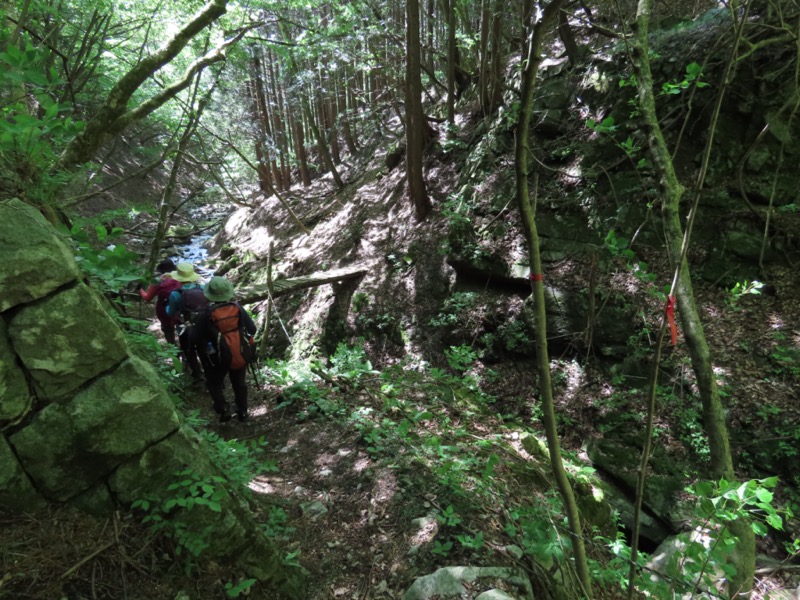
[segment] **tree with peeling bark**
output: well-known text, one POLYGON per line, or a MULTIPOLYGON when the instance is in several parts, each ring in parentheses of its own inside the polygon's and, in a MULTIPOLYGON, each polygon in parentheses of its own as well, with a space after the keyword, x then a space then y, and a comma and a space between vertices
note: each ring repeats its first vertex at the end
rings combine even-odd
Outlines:
POLYGON ((591 581, 582 531, 581 518, 573 490, 562 461, 560 441, 558 436, 547 340, 545 299, 541 257, 534 209, 531 205, 529 179, 530 174, 529 145, 534 96, 542 51, 546 37, 550 34, 564 0, 554 0, 543 9, 540 19, 530 28, 526 41, 526 54, 523 61, 522 86, 519 117, 516 132, 515 157, 516 194, 526 241, 531 272, 531 284, 534 312, 536 356, 542 414, 553 475, 559 490, 567 517, 578 579, 585 597, 592 598, 591 581))

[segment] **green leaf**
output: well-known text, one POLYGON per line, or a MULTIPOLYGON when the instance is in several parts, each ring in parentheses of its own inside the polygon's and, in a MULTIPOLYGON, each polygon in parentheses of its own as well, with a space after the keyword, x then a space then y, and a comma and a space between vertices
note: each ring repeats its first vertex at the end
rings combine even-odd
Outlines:
POLYGON ((777 530, 783 530, 783 522, 780 516, 776 514, 771 514, 766 517, 767 523, 773 528, 777 530))
POLYGON ((767 503, 765 504, 770 504, 774 498, 774 494, 768 490, 761 487, 758 487, 755 492, 756 496, 760 502, 767 503))
POLYGON ((763 536, 767 534, 768 530, 764 525, 764 524, 758 521, 751 522, 751 527, 753 531, 756 535, 763 536))

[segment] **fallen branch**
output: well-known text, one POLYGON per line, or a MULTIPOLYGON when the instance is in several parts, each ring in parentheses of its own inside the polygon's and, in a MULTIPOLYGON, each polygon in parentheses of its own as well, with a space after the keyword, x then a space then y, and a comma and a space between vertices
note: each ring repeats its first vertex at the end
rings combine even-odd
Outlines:
POLYGON ((60 578, 67 578, 75 572, 81 567, 96 557, 117 544, 117 540, 112 540, 82 559, 72 567, 62 574, 60 578))

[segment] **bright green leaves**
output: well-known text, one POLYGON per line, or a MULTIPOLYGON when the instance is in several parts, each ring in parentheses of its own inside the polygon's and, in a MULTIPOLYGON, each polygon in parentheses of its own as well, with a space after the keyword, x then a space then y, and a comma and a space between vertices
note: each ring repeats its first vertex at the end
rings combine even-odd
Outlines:
POLYGON ((698 516, 706 521, 725 523, 740 519, 749 519, 754 532, 759 535, 767 535, 768 528, 783 530, 783 518, 772 504, 775 495, 771 490, 777 485, 778 477, 772 477, 764 479, 747 481, 743 483, 729 482, 723 479, 718 482, 699 482, 692 491, 699 497, 698 516))
POLYGON ((0 109, 0 169, 5 173, 2 194, 6 196, 23 196, 38 204, 47 204, 66 181, 66 176, 51 173, 50 168, 60 147, 82 130, 84 124, 67 116, 72 110, 71 104, 58 102, 55 98, 59 86, 63 83, 52 66, 47 52, 34 46, 23 35, 20 48, 9 43, 8 31, 0 31, 0 88, 5 101, 0 109))
POLYGON ((686 68, 684 78, 680 81, 665 82, 662 86, 661 93, 667 95, 677 95, 694 84, 697 88, 701 88, 708 87, 708 83, 700 81, 700 77, 702 73, 702 68, 700 64, 696 62, 691 62, 686 68))
POLYGON ((77 224, 69 231, 76 245, 76 260, 81 270, 89 276, 103 291, 115 293, 131 282, 139 279, 138 254, 128 251, 124 244, 113 244, 113 240, 123 233, 122 228, 113 228, 109 231, 103 224, 89 223, 85 225, 77 224), (105 247, 97 248, 105 243, 105 247))
POLYGON ((608 116, 599 122, 591 118, 587 120, 586 124, 588 128, 598 133, 612 134, 618 129, 613 116, 608 116))

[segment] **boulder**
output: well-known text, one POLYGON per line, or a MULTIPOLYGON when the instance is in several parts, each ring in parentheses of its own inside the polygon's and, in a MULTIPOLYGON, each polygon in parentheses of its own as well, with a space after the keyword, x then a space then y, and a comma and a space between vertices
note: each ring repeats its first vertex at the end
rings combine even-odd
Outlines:
POLYGON ((29 512, 44 508, 46 501, 37 493, 27 475, 23 470, 15 455, 4 438, 0 437, 0 507, 17 512, 29 512))
POLYGON ((169 488, 171 484, 180 481, 200 482, 204 493, 213 489, 213 497, 219 504, 219 511, 209 508, 208 504, 195 503, 191 508, 175 508, 168 513, 169 519, 207 546, 203 551, 204 555, 216 560, 234 562, 249 575, 269 584, 288 598, 303 598, 306 583, 304 569, 284 564, 282 551, 266 536, 255 521, 245 501, 234 492, 235 486, 229 485, 200 443, 196 433, 187 427, 183 427, 120 466, 109 480, 110 487, 120 501, 127 503, 140 499, 148 499, 156 503, 165 502, 171 499, 186 496, 186 487, 169 488))
MULTIPOLYGON (((611 431, 612 437, 591 440, 587 445, 587 453, 594 466, 600 471, 603 480, 618 488, 622 495, 628 495, 636 489, 638 469, 643 442, 641 432, 636 430, 632 426, 628 429, 620 427, 611 431)), ((677 526, 685 516, 678 504, 678 497, 684 486, 682 462, 676 457, 671 455, 661 446, 655 445, 649 463, 650 472, 645 482, 643 505, 668 528, 670 524, 677 526)))
POLYGON ((0 405, 0 426, 5 421, 16 421, 30 409, 31 403, 31 398, 27 381, 23 372, 16 363, 16 356, 9 340, 5 321, 0 317, 0 397, 2 401, 0 405))
POLYGON ((10 441, 24 467, 44 495, 53 500, 65 501, 86 490, 130 457, 136 455, 178 428, 178 417, 172 404, 153 370, 139 359, 131 358, 113 372, 97 380, 68 402, 51 404, 38 413, 27 427, 12 436, 10 441))
POLYGON ((122 332, 105 310, 96 294, 82 283, 44 300, 24 307, 11 319, 8 330, 15 351, 36 385, 39 399, 54 399, 67 397, 91 379, 120 363, 127 356, 127 349, 122 332))
POLYGON ((39 211, 17 199, 12 199, 0 202, 0 264, 4 265, 0 273, 0 313, 15 306, 42 298, 64 285, 78 279, 80 274, 69 246, 56 236, 55 231, 39 211))
POLYGON ((485 586, 487 592, 498 587, 498 582, 503 582, 515 590, 512 597, 521 600, 535 600, 529 578, 523 570, 505 567, 444 567, 429 575, 417 579, 406 592, 402 600, 435 600, 459 599, 464 598, 469 591, 475 591, 478 586, 485 586))

